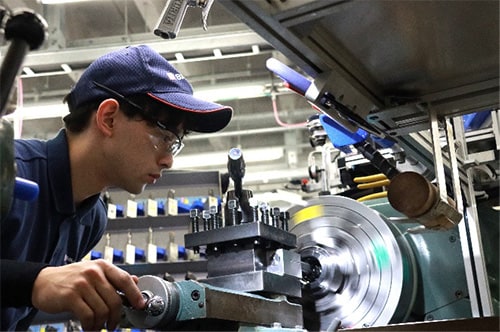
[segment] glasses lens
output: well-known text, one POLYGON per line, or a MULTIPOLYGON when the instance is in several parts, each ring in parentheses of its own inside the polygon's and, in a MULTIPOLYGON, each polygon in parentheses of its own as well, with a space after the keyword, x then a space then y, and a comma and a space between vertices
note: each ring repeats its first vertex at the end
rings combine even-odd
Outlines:
POLYGON ((156 135, 150 135, 154 145, 157 150, 171 154, 175 157, 182 149, 184 145, 180 138, 176 134, 171 131, 167 129, 162 129, 158 128, 156 135))
POLYGON ((181 151, 184 146, 184 143, 180 141, 177 141, 175 145, 172 146, 171 151, 171 152, 174 157, 178 155, 181 151))

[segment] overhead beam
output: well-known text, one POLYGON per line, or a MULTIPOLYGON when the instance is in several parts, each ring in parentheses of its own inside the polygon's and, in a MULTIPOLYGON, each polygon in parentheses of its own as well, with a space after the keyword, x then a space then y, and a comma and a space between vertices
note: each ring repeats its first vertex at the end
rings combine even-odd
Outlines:
MULTIPOLYGON (((162 54, 172 54, 176 52, 182 52, 199 51, 204 49, 211 50, 215 48, 240 47, 251 45, 269 45, 266 41, 256 33, 244 25, 239 23, 226 25, 214 26, 208 33, 200 35, 198 28, 196 33, 192 32, 196 29, 184 29, 183 36, 172 40, 164 40, 152 34, 136 34, 129 36, 130 40, 129 45, 134 45, 145 44, 150 46, 158 52, 162 54)), ((95 38, 88 42, 86 46, 84 41, 80 41, 81 47, 69 47, 63 50, 51 51, 44 50, 34 51, 28 54, 25 59, 24 66, 51 65, 59 65, 63 63, 69 64, 74 63, 88 63, 105 54, 123 47, 123 40, 119 37, 104 37, 102 38, 95 38)), ((0 53, 4 52, 0 48, 0 53)))
POLYGON ((157 1, 147 0, 133 0, 134 3, 142 17, 145 23, 145 24, 149 31, 153 31, 155 27, 159 17, 159 13, 155 5, 157 1))

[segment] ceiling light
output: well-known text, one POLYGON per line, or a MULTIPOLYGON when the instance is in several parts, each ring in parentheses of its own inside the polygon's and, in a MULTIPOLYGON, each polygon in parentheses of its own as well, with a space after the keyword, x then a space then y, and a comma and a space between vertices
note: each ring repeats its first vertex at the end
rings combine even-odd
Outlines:
POLYGON ((97 1, 95 0, 40 0, 41 3, 47 5, 63 4, 70 3, 82 2, 97 1))
POLYGON ((246 85, 244 86, 227 86, 210 89, 198 89, 194 92, 194 96, 198 98, 206 100, 216 102, 216 101, 235 100, 262 97, 265 95, 264 87, 261 85, 246 85))
POLYGON ((55 118, 62 117, 69 113, 67 105, 63 104, 48 104, 44 105, 40 105, 31 107, 20 107, 13 113, 4 117, 10 119, 18 118, 20 119, 27 120, 47 118, 55 118))
MULTIPOLYGON (((209 153, 199 153, 191 155, 180 155, 175 157, 174 166, 175 169, 186 169, 195 168, 200 166, 200 160, 203 160, 203 167, 214 166, 221 166, 227 164, 228 156, 227 152, 213 152, 209 153)), ((283 148, 279 147, 268 147, 264 148, 250 149, 243 151, 243 156, 245 163, 260 162, 278 160, 284 156, 283 148)))

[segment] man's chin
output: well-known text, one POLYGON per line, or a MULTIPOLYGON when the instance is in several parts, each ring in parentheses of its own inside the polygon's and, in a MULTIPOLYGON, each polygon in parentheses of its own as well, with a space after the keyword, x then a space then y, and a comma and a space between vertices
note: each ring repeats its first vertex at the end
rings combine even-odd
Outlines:
POLYGON ((146 184, 143 184, 142 187, 138 188, 137 187, 135 188, 129 188, 125 190, 127 191, 131 194, 137 195, 142 193, 145 190, 146 184))

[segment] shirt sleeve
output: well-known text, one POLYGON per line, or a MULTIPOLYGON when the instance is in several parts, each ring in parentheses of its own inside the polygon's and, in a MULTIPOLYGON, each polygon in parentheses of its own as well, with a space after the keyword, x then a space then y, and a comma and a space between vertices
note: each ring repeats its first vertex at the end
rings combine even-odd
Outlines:
POLYGON ((49 265, 45 263, 26 262, 2 259, 0 262, 0 279, 1 283, 0 304, 2 308, 7 307, 32 306, 31 297, 34 283, 40 271, 49 265))

